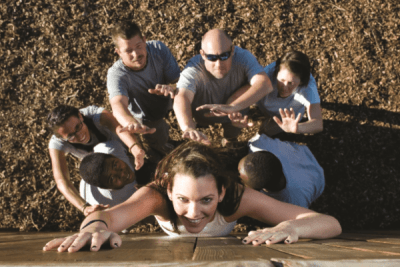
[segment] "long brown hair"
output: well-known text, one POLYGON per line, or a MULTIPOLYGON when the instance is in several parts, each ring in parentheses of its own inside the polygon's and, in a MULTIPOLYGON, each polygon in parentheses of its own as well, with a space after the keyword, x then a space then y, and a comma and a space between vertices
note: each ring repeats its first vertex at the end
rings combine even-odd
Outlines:
POLYGON ((219 195, 222 191, 223 186, 226 190, 224 199, 218 203, 217 209, 220 214, 224 216, 232 215, 238 209, 244 189, 242 182, 236 172, 226 170, 223 157, 219 152, 219 148, 209 146, 193 141, 188 141, 178 147, 163 159, 158 165, 156 170, 154 182, 150 186, 160 192, 165 198, 167 202, 170 215, 170 219, 176 233, 178 231, 176 223, 177 217, 172 204, 168 197, 167 192, 168 188, 173 188, 174 178, 177 173, 186 174, 196 178, 211 174, 215 179, 219 195))

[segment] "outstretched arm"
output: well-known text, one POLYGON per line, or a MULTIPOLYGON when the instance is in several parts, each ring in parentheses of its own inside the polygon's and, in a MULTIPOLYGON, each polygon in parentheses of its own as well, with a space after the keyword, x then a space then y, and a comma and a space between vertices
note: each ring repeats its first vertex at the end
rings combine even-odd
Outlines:
POLYGON ((114 116, 108 111, 104 109, 101 115, 100 120, 100 124, 106 127, 113 132, 117 134, 120 138, 130 150, 129 152, 134 156, 135 162, 135 169, 138 170, 143 166, 144 162, 145 151, 143 149, 140 143, 135 134, 131 133, 127 131, 122 131, 122 126, 118 122, 114 116))
POLYGON ((246 108, 255 103, 263 97, 268 94, 272 92, 272 85, 270 80, 265 72, 260 72, 252 77, 250 81, 250 85, 244 85, 234 93, 232 97, 229 98, 226 104, 208 104, 200 106, 195 110, 210 109, 210 113, 216 116, 225 116, 231 113, 240 111, 246 108))
POLYGON ((49 242, 44 246, 43 250, 47 251, 56 248, 60 252, 68 251, 69 252, 75 252, 79 250, 87 244, 91 245, 91 251, 98 251, 103 243, 109 240, 111 247, 115 248, 120 247, 122 242, 120 238, 116 233, 130 226, 151 215, 159 215, 166 218, 168 215, 166 214, 167 206, 165 201, 161 194, 155 190, 148 187, 142 187, 137 191, 126 201, 108 210, 96 212, 89 215, 82 223, 80 233, 64 238, 58 238, 49 242))
POLYGON ((117 120, 123 127, 120 132, 127 131, 131 133, 147 134, 151 134, 155 132, 156 128, 150 128, 144 125, 135 119, 132 115, 128 109, 128 97, 122 95, 118 95, 113 97, 110 101, 114 116, 117 120))
POLYGON ((57 185, 58 190, 63 194, 66 199, 78 209, 83 212, 85 216, 86 216, 93 212, 93 211, 105 209, 109 207, 109 205, 101 205, 87 206, 85 205, 86 201, 81 197, 78 191, 72 183, 70 177, 66 159, 63 151, 58 150, 49 148, 49 151, 52 164, 52 168, 55 181, 57 185))
POLYGON ((194 98, 194 93, 191 91, 184 88, 180 88, 178 93, 175 97, 173 108, 177 118, 178 122, 183 133, 182 137, 185 138, 191 139, 195 141, 202 142, 206 144, 210 144, 210 142, 205 134, 200 131, 196 130, 196 126, 192 116, 191 105, 194 98))
POLYGON ((247 244, 259 245, 263 243, 271 244, 283 241, 286 243, 294 243, 300 238, 308 238, 323 239, 333 237, 341 233, 341 227, 339 223, 334 217, 318 213, 305 208, 278 201, 268 196, 246 187, 238 210, 229 220, 236 219, 235 217, 248 216, 266 223, 277 226, 270 228, 266 228, 261 230, 249 232, 249 235, 242 241, 247 244))

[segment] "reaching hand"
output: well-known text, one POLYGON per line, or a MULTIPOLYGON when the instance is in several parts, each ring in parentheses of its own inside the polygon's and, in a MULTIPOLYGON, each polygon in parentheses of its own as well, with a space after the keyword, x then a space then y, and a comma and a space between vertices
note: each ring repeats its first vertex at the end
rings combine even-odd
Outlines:
POLYGON ((159 95, 163 95, 167 97, 169 94, 172 99, 175 97, 176 91, 173 87, 169 85, 165 85, 157 84, 155 87, 155 89, 148 89, 149 93, 159 95))
POLYGON ((250 231, 247 237, 243 239, 243 243, 247 244, 260 245, 265 242, 268 246, 269 245, 283 241, 287 244, 293 243, 297 242, 299 237, 295 230, 288 221, 283 222, 272 228, 267 228, 260 230, 254 231, 250 231))
POLYGON ((235 113, 228 114, 229 119, 232 121, 232 125, 239 128, 243 128, 252 127, 254 124, 252 122, 248 122, 248 117, 247 115, 243 117, 243 115, 239 112, 233 112, 235 113))
POLYGON ((104 210, 110 207, 110 205, 96 204, 97 205, 89 206, 85 207, 83 212, 85 216, 87 216, 92 213, 96 211, 99 211, 104 210))
POLYGON ((216 117, 227 116, 227 115, 238 111, 235 107, 230 105, 224 104, 205 104, 207 105, 203 105, 196 108, 197 111, 205 109, 209 109, 210 111, 210 113, 208 114, 204 114, 205 117, 216 117))
POLYGON ((285 108, 284 111, 280 108, 279 110, 282 120, 282 121, 278 118, 275 115, 273 118, 280 128, 286 132, 293 133, 297 133, 298 127, 299 122, 301 118, 301 114, 300 112, 296 118, 295 113, 291 107, 289 112, 289 110, 285 108))
POLYGON ((187 128, 183 133, 182 137, 185 138, 191 139, 198 142, 201 142, 207 145, 210 145, 211 143, 205 134, 200 131, 196 130, 197 129, 187 128))
POLYGON ((58 248, 58 252, 63 252, 67 251, 70 252, 74 252, 78 251, 83 247, 88 244, 91 246, 90 249, 92 251, 98 251, 103 243, 109 240, 111 248, 116 248, 121 247, 122 241, 119 235, 115 233, 105 230, 95 231, 91 232, 89 228, 88 230, 85 229, 79 233, 74 235, 63 238, 58 238, 51 241, 46 244, 43 248, 44 251, 48 251, 54 248, 58 248))
POLYGON ((138 145, 134 145, 130 151, 134 157, 135 161, 135 170, 139 170, 143 165, 144 163, 145 151, 138 145))
POLYGON ((131 133, 146 134, 153 134, 156 130, 156 128, 151 128, 138 122, 134 122, 127 125, 121 129, 120 128, 120 132, 124 132, 127 131, 131 133))

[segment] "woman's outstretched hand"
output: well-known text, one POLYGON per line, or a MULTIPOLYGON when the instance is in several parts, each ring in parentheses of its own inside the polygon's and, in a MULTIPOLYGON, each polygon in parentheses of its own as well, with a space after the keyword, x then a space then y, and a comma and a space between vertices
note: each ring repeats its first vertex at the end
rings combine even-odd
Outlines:
POLYGON ((52 249, 57 248, 58 252, 66 252, 64 251, 72 252, 80 251, 79 250, 86 245, 90 245, 90 251, 98 251, 104 243, 108 240, 112 248, 116 248, 121 247, 122 241, 119 235, 113 232, 108 231, 104 230, 99 230, 101 231, 93 232, 87 231, 79 233, 63 238, 58 238, 51 241, 46 244, 43 248, 44 251, 48 251, 52 249))
POLYGON ((283 222, 278 225, 272 228, 267 228, 255 231, 250 231, 247 237, 243 239, 243 244, 252 244, 256 246, 263 244, 261 243, 265 243, 268 245, 284 241, 285 244, 288 244, 297 242, 299 237, 294 228, 290 224, 289 222, 283 222))

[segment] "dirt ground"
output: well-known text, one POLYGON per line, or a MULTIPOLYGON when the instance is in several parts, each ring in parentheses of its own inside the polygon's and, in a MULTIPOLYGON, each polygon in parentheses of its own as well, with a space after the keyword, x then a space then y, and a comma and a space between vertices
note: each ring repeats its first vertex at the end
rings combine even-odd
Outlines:
MULTIPOLYGON (((280 1, 244 0, 225 1, 173 0, 115 0, 3 0, 0 4, 0 126, 0 199, 1 205, 0 228, 17 228, 21 230, 77 230, 83 217, 58 191, 53 178, 47 146, 51 133, 45 126, 45 117, 50 110, 61 103, 82 107, 93 104, 110 109, 106 86, 106 71, 117 59, 109 34, 110 26, 119 19, 133 19, 141 26, 148 40, 161 40, 170 48, 182 69, 190 58, 199 53, 201 36, 208 30, 216 27, 225 29, 233 38, 234 44, 251 51, 263 66, 272 62, 289 49, 303 50, 311 59, 313 74, 317 81, 323 109, 324 132, 314 135, 285 136, 293 141, 308 145, 324 169, 326 177, 326 188, 324 193, 311 207, 316 210, 337 217, 345 230, 354 229, 381 229, 398 228, 400 221, 399 202, 400 174, 399 163, 400 117, 399 113, 400 63, 400 2, 396 0, 285 0, 280 1)), ((262 118, 257 109, 252 109, 255 126, 242 132, 239 141, 245 142, 256 132, 262 118)), ((78 188, 80 178, 76 169, 80 162, 68 156, 72 179, 78 188)), ((178 141, 180 134, 174 115, 170 113, 171 138, 178 141)), ((206 131, 215 140, 220 137, 221 131, 216 125, 206 131)), ((147 225, 141 230, 152 231, 154 227, 147 225)), ((252 223, 244 220, 244 228, 252 223)))

